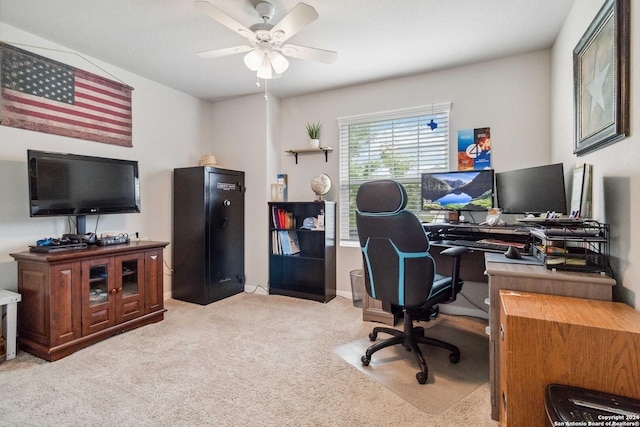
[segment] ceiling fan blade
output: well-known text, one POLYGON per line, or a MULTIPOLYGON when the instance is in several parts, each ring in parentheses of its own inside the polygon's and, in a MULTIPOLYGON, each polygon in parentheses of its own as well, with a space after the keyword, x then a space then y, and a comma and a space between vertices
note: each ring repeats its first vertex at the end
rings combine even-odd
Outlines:
POLYGON ((319 16, 314 8, 304 3, 298 3, 281 21, 272 28, 270 32, 272 39, 278 42, 283 42, 298 32, 307 25, 316 20, 319 16))
POLYGON ((313 61, 330 64, 336 61, 337 57, 337 52, 326 50, 295 45, 288 44, 282 46, 281 51, 283 55, 300 59, 313 61))
POLYGON ((242 45, 240 46, 206 51, 198 52, 197 55, 203 58, 214 58, 241 53, 247 52, 253 49, 253 47, 246 45, 242 45))
POLYGON ((232 18, 224 12, 209 2, 204 0, 196 0, 193 4, 194 7, 204 14, 205 14, 238 34, 251 40, 256 40, 256 36, 254 32, 249 29, 232 18))

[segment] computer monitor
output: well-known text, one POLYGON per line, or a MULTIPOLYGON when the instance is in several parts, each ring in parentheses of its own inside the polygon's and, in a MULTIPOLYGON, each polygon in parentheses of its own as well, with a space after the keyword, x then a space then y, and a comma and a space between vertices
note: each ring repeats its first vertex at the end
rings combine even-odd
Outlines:
POLYGON ((439 210, 476 211, 485 211, 493 206, 494 174, 492 169, 482 170, 439 172, 423 173, 421 177, 421 184, 422 210, 439 210))
POLYGON ((563 167, 562 163, 547 165, 495 173, 496 187, 496 200, 503 213, 516 214, 537 214, 549 212, 553 212, 567 214, 567 208, 563 167))

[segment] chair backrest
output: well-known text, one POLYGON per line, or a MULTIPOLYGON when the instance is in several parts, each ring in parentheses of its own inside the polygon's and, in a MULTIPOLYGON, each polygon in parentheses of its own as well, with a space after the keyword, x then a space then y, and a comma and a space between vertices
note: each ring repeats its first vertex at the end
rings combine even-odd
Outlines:
POLYGON ((412 212, 405 210, 407 199, 406 189, 400 184, 389 179, 364 183, 360 186, 356 200, 356 217, 358 234, 364 261, 366 290, 372 298, 404 307, 422 306, 429 296, 435 275, 435 263, 429 252, 429 242, 421 222, 412 212))

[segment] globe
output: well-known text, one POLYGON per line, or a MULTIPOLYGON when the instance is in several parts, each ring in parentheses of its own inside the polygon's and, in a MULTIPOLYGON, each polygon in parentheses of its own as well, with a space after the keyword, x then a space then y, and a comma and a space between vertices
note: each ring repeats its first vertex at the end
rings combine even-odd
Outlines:
POLYGON ((332 185, 331 180, 329 176, 325 174, 320 174, 312 178, 311 183, 311 188, 315 193, 317 197, 316 201, 321 201, 323 195, 327 194, 330 190, 332 185))

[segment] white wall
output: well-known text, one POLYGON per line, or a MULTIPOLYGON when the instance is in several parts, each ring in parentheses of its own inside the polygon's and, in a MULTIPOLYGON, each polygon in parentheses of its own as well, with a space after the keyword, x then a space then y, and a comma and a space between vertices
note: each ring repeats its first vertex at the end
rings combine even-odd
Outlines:
POLYGON ((640 2, 631 1, 631 29, 630 56, 631 76, 630 123, 631 135, 623 140, 587 155, 578 157, 573 154, 573 50, 603 4, 605 0, 583 0, 575 2, 552 51, 552 139, 552 161, 563 162, 566 170, 582 163, 593 164, 593 178, 594 218, 611 225, 611 261, 618 283, 615 292, 615 298, 638 308, 640 301, 640 200, 640 138, 638 132, 640 128, 640 83, 637 60, 640 56, 640 9, 640 2))
MULTIPOLYGON (((142 237, 167 242, 171 241, 172 219, 172 168, 197 165, 201 154, 211 151, 212 142, 208 130, 209 124, 206 120, 210 104, 97 60, 90 60, 132 87, 133 147, 129 148, 35 132, 0 125, 0 237, 0 289, 17 290, 17 266, 8 253, 23 251, 43 237, 58 237, 68 231, 66 218, 29 218, 26 155, 27 149, 34 149, 138 160, 141 186, 141 214, 105 215, 100 217, 98 232, 111 231, 132 233, 139 232, 142 237)), ((0 22, 0 34, 3 41, 64 50, 69 50, 0 22)), ((43 56, 114 79, 76 55, 25 48, 43 56)), ((165 266, 165 295, 169 295, 171 287, 170 270, 165 266)), ((86 229, 94 230, 96 217, 88 216, 86 229)), ((164 252, 168 266, 171 266, 171 245, 164 252)))
MULTIPOLYGON (((550 139, 550 51, 545 50, 455 69, 391 80, 281 100, 280 105, 280 171, 289 175, 289 201, 307 201, 315 199, 308 182, 318 173, 326 173, 332 178, 333 188, 327 196, 328 200, 337 200, 338 170, 338 136, 337 117, 384 111, 448 101, 452 101, 451 124, 452 169, 456 169, 457 130, 489 126, 492 133, 492 164, 497 171, 550 163, 550 139), (307 148, 308 140, 304 127, 306 121, 322 121, 321 143, 334 148, 326 163, 323 155, 301 155, 296 166, 293 156, 285 153, 288 148, 307 148)), ((338 295, 350 296, 349 271, 361 267, 361 255, 359 249, 351 247, 339 247, 337 257, 337 279, 338 295)), ((262 212, 266 217, 266 206, 262 205, 262 212)), ((266 227, 261 235, 267 236, 266 227)))
POLYGON ((268 284, 268 226, 267 204, 270 193, 270 183, 275 182, 278 171, 277 145, 279 105, 279 100, 273 96, 266 98, 261 94, 233 99, 213 104, 209 117, 209 122, 215 143, 214 153, 221 167, 245 171, 245 273, 246 277, 245 290, 252 291, 261 286, 266 291, 268 284))

